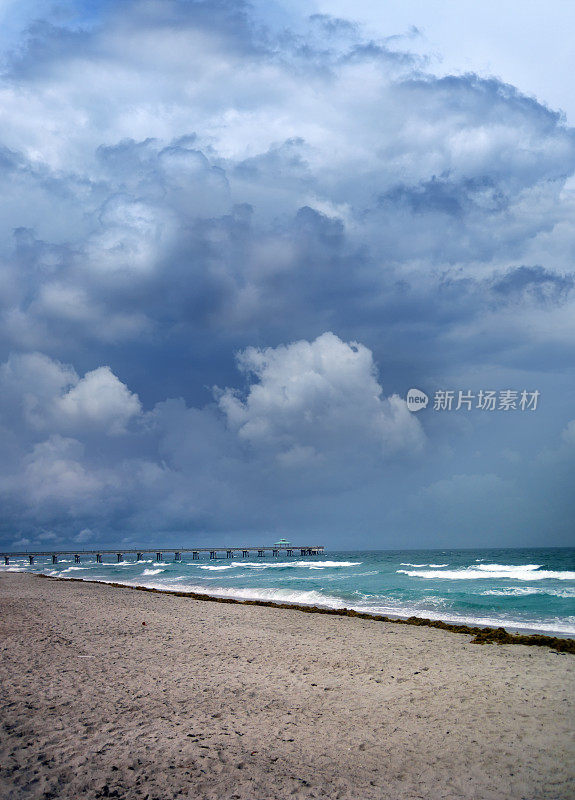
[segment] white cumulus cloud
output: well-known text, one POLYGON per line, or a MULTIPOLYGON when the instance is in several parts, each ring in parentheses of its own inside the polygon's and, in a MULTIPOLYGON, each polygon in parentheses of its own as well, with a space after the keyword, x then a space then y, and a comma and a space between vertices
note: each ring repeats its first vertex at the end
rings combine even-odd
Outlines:
POLYGON ((95 430, 113 436, 125 432, 127 424, 142 412, 138 396, 130 391, 114 374, 108 366, 101 366, 80 378, 74 369, 39 353, 11 355, 7 362, 0 366, 0 388, 18 404, 22 406, 26 420, 34 428, 62 432, 95 430))
POLYGON ((238 354, 238 365, 243 372, 254 379, 245 398, 229 388, 219 395, 219 406, 226 415, 229 427, 243 440, 257 449, 269 449, 277 453, 285 465, 336 454, 342 455, 351 451, 363 456, 368 452, 382 456, 399 450, 414 451, 421 449, 424 437, 420 424, 409 412, 404 401, 396 395, 386 398, 378 381, 371 351, 361 344, 344 342, 328 331, 312 342, 301 341, 275 348, 258 349, 251 347, 238 354))

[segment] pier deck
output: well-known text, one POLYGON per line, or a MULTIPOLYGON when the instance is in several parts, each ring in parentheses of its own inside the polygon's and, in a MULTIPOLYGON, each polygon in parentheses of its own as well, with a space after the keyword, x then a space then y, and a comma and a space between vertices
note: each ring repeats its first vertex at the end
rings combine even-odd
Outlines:
POLYGON ((11 558, 28 558, 31 565, 37 557, 51 557, 53 565, 57 563, 60 556, 74 556, 75 563, 80 563, 82 556, 95 556, 97 561, 101 562, 104 555, 115 555, 117 562, 123 561, 126 555, 136 555, 136 561, 142 560, 144 554, 154 554, 157 561, 163 561, 164 554, 174 554, 174 561, 181 561, 183 553, 192 553, 192 560, 199 560, 201 553, 209 553, 209 559, 215 559, 219 558, 232 559, 236 557, 248 558, 252 553, 258 557, 265 557, 265 553, 270 553, 274 558, 283 553, 287 556, 293 556, 295 552, 301 556, 310 556, 322 554, 325 549, 323 545, 305 546, 298 546, 290 545, 283 547, 276 546, 234 547, 216 547, 172 548, 158 547, 95 549, 77 549, 0 552, 0 558, 4 559, 5 565, 9 565, 11 558))

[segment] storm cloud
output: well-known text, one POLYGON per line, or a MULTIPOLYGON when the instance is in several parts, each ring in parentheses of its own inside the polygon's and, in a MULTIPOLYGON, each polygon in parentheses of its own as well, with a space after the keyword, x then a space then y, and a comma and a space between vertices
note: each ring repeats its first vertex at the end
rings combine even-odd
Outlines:
POLYGON ((570 446, 575 299, 573 266, 575 134, 560 113, 498 78, 473 75, 434 76, 426 58, 409 51, 410 38, 374 40, 354 21, 313 14, 295 30, 270 28, 248 3, 163 1, 102 4, 98 12, 72 2, 68 13, 35 19, 4 53, 0 93, 0 405, 2 542, 96 536, 109 542, 190 533, 195 540, 216 530, 230 541, 242 532, 327 531, 339 546, 356 527, 365 546, 455 543, 461 523, 469 545, 485 542, 485 533, 514 544, 528 531, 531 543, 563 543, 568 534, 570 446), (540 389, 542 405, 533 416, 410 414, 403 399, 411 385, 424 389, 540 389), (554 452, 555 488, 550 488, 545 459, 554 452), (557 491, 547 522, 536 510, 557 491))

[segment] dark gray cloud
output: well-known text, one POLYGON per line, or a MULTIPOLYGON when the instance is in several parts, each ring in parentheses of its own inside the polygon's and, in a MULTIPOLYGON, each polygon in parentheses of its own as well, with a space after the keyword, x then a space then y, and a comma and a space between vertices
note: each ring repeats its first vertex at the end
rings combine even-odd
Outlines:
POLYGON ((493 290, 504 297, 516 300, 522 300, 529 297, 540 303, 559 303, 566 300, 575 285, 575 275, 556 274, 540 266, 519 266, 493 281, 493 290))
MULTIPOLYGON (((15 536, 129 535, 141 526, 166 532, 316 526, 343 540, 356 515, 361 512, 367 545, 390 544, 389 535, 377 533, 384 518, 413 544, 432 543, 438 524, 456 529, 457 510, 444 516, 435 500, 461 493, 474 509, 491 490, 514 543, 520 529, 507 509, 545 491, 541 466, 528 478, 500 452, 500 441, 516 434, 480 419, 413 418, 393 396, 410 388, 533 388, 539 380, 551 398, 508 449, 536 463, 544 446, 555 452, 572 414, 567 379, 575 338, 573 246, 575 134, 555 112, 500 81, 471 75, 437 78, 407 49, 410 37, 372 42, 354 22, 315 14, 306 31, 271 33, 242 2, 169 2, 77 7, 69 22, 48 18, 33 24, 9 61, 1 82, 0 203, 0 335, 3 529, 6 542, 15 536), (359 353, 367 359, 358 374, 350 365, 359 353)), ((481 542, 481 523, 465 522, 469 543, 481 542)), ((568 508, 563 493, 556 508, 568 508)))

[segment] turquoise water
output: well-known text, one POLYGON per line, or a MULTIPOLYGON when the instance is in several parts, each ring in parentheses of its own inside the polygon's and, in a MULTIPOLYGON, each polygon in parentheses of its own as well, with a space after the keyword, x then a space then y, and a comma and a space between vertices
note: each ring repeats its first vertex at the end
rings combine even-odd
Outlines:
POLYGON ((575 637, 575 549, 538 549, 468 550, 420 550, 329 552, 316 556, 208 560, 191 561, 191 553, 182 562, 166 561, 156 564, 149 555, 145 561, 98 564, 92 556, 83 556, 78 566, 70 556, 61 558, 56 566, 49 559, 40 559, 30 568, 23 559, 12 560, 10 567, 0 567, 2 571, 32 571, 57 576, 106 581, 245 599, 260 599, 358 610, 403 617, 415 615, 469 624, 503 626, 508 629, 575 637))

